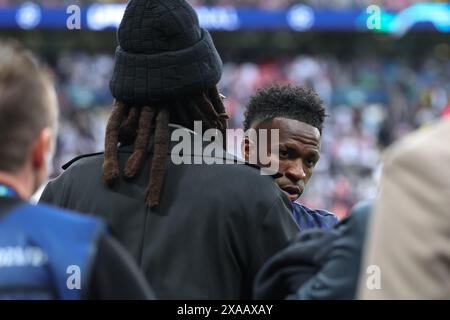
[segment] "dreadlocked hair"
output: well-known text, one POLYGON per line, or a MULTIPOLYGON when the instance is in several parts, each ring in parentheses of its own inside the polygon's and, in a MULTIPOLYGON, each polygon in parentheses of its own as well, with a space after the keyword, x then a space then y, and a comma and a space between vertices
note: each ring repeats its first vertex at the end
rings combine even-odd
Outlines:
POLYGON ((228 116, 217 88, 213 87, 205 92, 198 93, 186 101, 175 100, 163 105, 145 106, 141 107, 133 106, 127 106, 122 102, 115 100, 112 113, 108 121, 105 138, 105 149, 102 178, 107 187, 112 187, 119 177, 118 144, 125 145, 134 144, 134 151, 127 161, 123 170, 124 177, 130 179, 136 176, 143 166, 147 147, 153 133, 154 145, 153 157, 151 162, 149 183, 145 193, 145 201, 148 206, 154 207, 159 204, 166 168, 167 158, 169 153, 170 139, 169 122, 174 122, 193 130, 193 122, 197 120, 202 121, 205 129, 218 129, 224 138, 224 146, 225 142, 228 116))
POLYGON ((126 111, 125 104, 121 102, 116 100, 114 103, 112 113, 110 117, 106 128, 105 143, 105 148, 103 168, 103 174, 102 176, 103 182, 110 187, 119 176, 119 166, 118 161, 117 148, 119 136, 119 131, 122 119, 126 111))

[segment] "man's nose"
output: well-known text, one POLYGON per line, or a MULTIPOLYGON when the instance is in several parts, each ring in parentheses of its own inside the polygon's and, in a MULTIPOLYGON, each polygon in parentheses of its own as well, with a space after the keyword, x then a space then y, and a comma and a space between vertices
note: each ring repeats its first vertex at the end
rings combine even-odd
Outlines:
POLYGON ((293 162, 290 166, 289 166, 285 172, 286 177, 290 179, 291 181, 296 182, 297 182, 306 178, 306 174, 303 168, 303 164, 301 160, 293 162))

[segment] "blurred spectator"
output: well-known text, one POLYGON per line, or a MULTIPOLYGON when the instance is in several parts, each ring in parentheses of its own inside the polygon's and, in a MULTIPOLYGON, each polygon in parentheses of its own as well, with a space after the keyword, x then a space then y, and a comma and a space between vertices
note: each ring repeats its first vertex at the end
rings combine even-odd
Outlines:
POLYGON ((450 121, 444 120, 428 128, 416 131, 393 145, 383 155, 383 170, 380 183, 380 193, 375 202, 368 230, 359 283, 359 298, 374 300, 441 300, 448 299, 450 295, 450 282, 448 276, 450 269, 450 252, 448 244, 448 236, 450 232, 450 199, 449 194, 450 186, 448 178, 450 171, 450 150, 447 145, 450 134, 450 121), (375 266, 378 272, 369 271, 375 266))

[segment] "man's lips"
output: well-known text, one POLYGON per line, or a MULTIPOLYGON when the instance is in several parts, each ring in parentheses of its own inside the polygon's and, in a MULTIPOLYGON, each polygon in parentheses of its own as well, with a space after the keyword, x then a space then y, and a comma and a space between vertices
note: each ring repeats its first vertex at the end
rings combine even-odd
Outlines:
POLYGON ((291 185, 289 186, 284 186, 280 188, 284 191, 291 201, 293 201, 299 198, 303 192, 303 189, 298 186, 291 185))

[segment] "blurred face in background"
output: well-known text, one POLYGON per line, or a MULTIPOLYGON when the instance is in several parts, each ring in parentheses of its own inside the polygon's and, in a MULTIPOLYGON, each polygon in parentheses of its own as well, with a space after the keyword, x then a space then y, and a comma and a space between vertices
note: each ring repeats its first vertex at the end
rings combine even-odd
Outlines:
MULTIPOLYGON (((320 157, 320 133, 318 129, 301 121, 280 117, 270 120, 264 121, 251 126, 257 131, 263 129, 271 130, 275 129, 279 129, 279 141, 278 145, 270 146, 271 139, 268 139, 269 143, 265 146, 261 145, 257 147, 267 147, 266 151, 269 156, 271 162, 276 162, 279 168, 279 172, 284 176, 276 179, 277 183, 291 201, 297 200, 305 190, 307 184, 311 177, 316 164, 320 157), (277 150, 273 148, 278 148, 278 155, 270 150, 277 150)), ((250 159, 251 153, 258 152, 256 144, 245 138, 242 150, 246 160, 250 159)))

